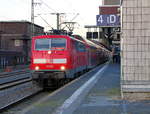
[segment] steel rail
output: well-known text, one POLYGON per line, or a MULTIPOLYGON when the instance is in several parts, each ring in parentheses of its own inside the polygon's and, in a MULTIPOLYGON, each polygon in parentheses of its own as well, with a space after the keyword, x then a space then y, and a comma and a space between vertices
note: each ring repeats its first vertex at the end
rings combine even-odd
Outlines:
POLYGON ((22 69, 24 70, 19 70, 10 72, 6 72, 0 73, 0 78, 14 76, 15 75, 27 73, 30 73, 30 70, 28 69, 22 69))
POLYGON ((35 94, 41 91, 43 89, 37 85, 33 83, 31 78, 28 79, 26 79, 20 80, 12 83, 6 84, 2 84, 4 85, 0 86, 0 111, 4 110, 6 108, 11 105, 16 103, 22 100, 35 94))

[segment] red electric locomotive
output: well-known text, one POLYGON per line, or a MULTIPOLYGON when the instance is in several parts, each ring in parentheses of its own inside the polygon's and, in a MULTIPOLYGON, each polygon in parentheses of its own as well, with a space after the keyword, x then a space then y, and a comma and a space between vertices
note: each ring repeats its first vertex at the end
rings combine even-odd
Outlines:
POLYGON ((39 77, 45 80, 49 80, 56 79, 54 80, 67 79, 71 79, 75 77, 77 73, 81 72, 94 67, 99 64, 102 60, 102 51, 103 49, 99 46, 93 43, 90 43, 84 40, 80 40, 72 36, 66 35, 40 35, 42 36, 37 36, 32 38, 32 47, 31 66, 31 70, 32 70, 34 74, 41 74, 36 77, 36 78, 40 78, 39 77))
MULTIPOLYGON (((70 36, 64 35, 45 35, 41 36, 33 37, 32 42, 32 49, 31 66, 31 70, 32 70, 36 73, 40 73, 40 74, 44 73, 45 74, 47 73, 49 74, 48 78, 73 78, 75 73, 78 72, 80 72, 87 69, 88 62, 87 61, 88 57, 87 55, 86 46, 85 42, 78 40, 70 36)), ((43 76, 44 79, 44 74, 43 76)))

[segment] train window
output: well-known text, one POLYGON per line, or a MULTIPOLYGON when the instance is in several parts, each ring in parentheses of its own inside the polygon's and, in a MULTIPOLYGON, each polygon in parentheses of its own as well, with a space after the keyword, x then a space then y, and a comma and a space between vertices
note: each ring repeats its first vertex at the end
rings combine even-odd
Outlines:
POLYGON ((51 48, 54 49, 62 49, 66 48, 66 39, 62 38, 54 38, 56 39, 52 39, 51 42, 51 48))
POLYGON ((80 44, 80 50, 81 52, 85 52, 86 50, 85 45, 81 43, 80 44))
POLYGON ((61 49, 65 49, 66 47, 66 39, 62 38, 52 38, 50 39, 38 39, 36 40, 35 49, 38 50, 56 50, 59 49, 57 50, 61 49))
POLYGON ((50 48, 50 39, 38 39, 36 40, 35 49, 38 50, 49 50, 50 48))
POLYGON ((85 45, 79 42, 76 42, 75 45, 77 51, 82 52, 86 52, 86 48, 85 45))

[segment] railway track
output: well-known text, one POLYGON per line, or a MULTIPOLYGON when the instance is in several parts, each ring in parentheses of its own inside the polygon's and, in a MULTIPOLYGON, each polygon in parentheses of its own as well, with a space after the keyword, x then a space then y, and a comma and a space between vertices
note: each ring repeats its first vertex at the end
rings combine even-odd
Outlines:
MULTIPOLYGON (((43 90, 42 85, 41 87, 38 81, 33 81, 31 73, 29 69, 25 69, 27 70, 23 70, 7 73, 1 73, 0 76, 0 111, 3 111, 3 109, 7 108, 7 107, 20 101, 37 93, 43 90)), ((48 90, 49 90, 53 91, 67 83, 71 81, 67 80, 60 86, 48 88, 48 90)), ((47 88, 44 89, 47 90, 47 88)))
POLYGON ((15 103, 19 101, 36 93, 42 90, 42 88, 38 86, 38 84, 32 81, 32 77, 29 69, 23 69, 25 70, 16 71, 8 73, 1 73, 0 76, 0 110, 1 110, 9 106, 10 105, 15 103))
MULTIPOLYGON (((0 73, 0 80, 2 79, 6 81, 4 83, 4 81, 0 83, 0 111, 11 105, 35 94, 43 90, 42 86, 39 85, 39 82, 33 81, 32 78, 30 71, 31 70, 25 70, 27 71, 23 70, 25 71, 20 71, 7 74, 3 75, 3 77, 0 73), (9 80, 6 80, 7 79, 9 80)), ((66 80, 62 85, 57 87, 58 88, 62 87, 64 85, 70 82, 72 80, 66 80)), ((51 91, 55 91, 56 90, 55 86, 54 88, 51 88, 51 91)))
MULTIPOLYGON (((39 84, 38 82, 32 80, 32 78, 31 73, 27 71, 23 72, 20 71, 18 72, 7 74, 4 76, 0 75, 0 80, 5 78, 10 80, 10 78, 15 77, 19 77, 16 75, 18 75, 23 78, 16 78, 10 81, 6 81, 2 83, 0 83, 0 111, 4 112, 3 108, 4 109, 11 105, 35 94, 43 90, 43 89, 39 84)), ((70 82, 70 80, 66 80, 62 85, 57 87, 57 89, 70 82)), ((57 90, 56 89, 55 87, 51 88, 48 88, 48 90, 53 91, 57 90)), ((45 90, 47 90, 46 88, 45 90)))
POLYGON ((10 72, 8 72, 0 73, 0 85, 6 84, 7 83, 14 82, 19 80, 26 79, 31 77, 31 74, 29 69, 25 69, 16 71, 10 72))

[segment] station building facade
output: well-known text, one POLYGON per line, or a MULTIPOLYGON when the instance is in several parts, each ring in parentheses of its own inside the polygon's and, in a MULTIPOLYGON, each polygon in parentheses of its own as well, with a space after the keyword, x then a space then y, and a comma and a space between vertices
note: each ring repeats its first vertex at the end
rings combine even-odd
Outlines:
MULTIPOLYGON (((32 26, 31 22, 25 21, 1 21, 0 24, 0 51, 1 55, 0 60, 0 66, 5 66, 5 64, 9 64, 9 62, 7 60, 8 53, 12 53, 13 54, 8 56, 10 56, 19 55, 25 58, 23 59, 25 63, 29 61, 30 56, 31 40, 31 26, 32 26)), ((44 28, 40 26, 34 24, 34 35, 36 35, 44 33, 44 28)))
POLYGON ((104 5, 120 5, 121 1, 122 0, 103 0, 102 3, 104 5))
MULTIPOLYGON (((96 40, 100 42, 109 47, 110 47, 114 44, 116 45, 120 45, 120 27, 119 20, 117 21, 118 25, 116 23, 115 27, 112 23, 111 26, 109 22, 107 22, 108 18, 110 19, 109 15, 110 17, 111 15, 115 16, 115 19, 119 17, 120 17, 120 0, 112 0, 114 1, 110 0, 103 0, 101 6, 99 6, 99 14, 97 14, 96 19, 96 21, 99 20, 105 23, 97 24, 97 22, 96 23, 96 25, 86 25, 85 28, 87 28, 87 39, 96 40), (99 17, 97 16, 100 16, 100 18, 99 17), (98 18, 99 18, 98 20, 97 18, 98 18), (106 19, 107 17, 107 21, 106 19)), ((111 19, 114 21, 114 18, 111 19)))

